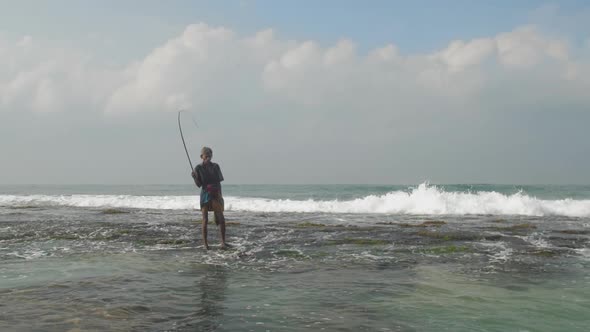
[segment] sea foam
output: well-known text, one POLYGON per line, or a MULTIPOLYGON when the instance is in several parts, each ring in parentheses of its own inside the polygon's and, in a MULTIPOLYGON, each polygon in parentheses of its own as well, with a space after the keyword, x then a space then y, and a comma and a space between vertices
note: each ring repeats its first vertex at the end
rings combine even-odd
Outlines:
MULTIPOLYGON (((371 195, 351 200, 305 200, 275 199, 225 196, 225 208, 229 211, 276 212, 348 213, 401 214, 426 215, 465 215, 474 214, 544 216, 550 215, 576 217, 590 217, 590 200, 578 200, 570 199, 550 200, 540 199, 525 194, 521 192, 509 195, 496 192, 448 192, 436 186, 422 184, 408 191, 394 191, 381 195, 371 195)), ((123 195, 0 195, 0 207, 39 206, 63 206, 99 208, 174 209, 198 209, 198 196, 145 196, 123 195)))

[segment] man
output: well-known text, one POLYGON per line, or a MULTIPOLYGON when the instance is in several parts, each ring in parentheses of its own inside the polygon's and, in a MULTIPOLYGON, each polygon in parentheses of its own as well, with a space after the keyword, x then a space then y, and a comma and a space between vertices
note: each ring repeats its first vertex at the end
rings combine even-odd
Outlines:
POLYGON ((202 163, 196 166, 192 174, 194 180, 196 185, 201 188, 200 201, 200 206, 202 213, 202 235, 205 248, 209 250, 207 238, 208 212, 212 210, 214 212, 215 222, 219 227, 220 232, 221 244, 220 248, 224 249, 228 247, 225 241, 225 219, 223 213, 224 207, 224 203, 221 190, 221 183, 224 179, 222 173, 218 164, 211 161, 212 157, 212 149, 204 146, 201 150, 201 155, 202 163))

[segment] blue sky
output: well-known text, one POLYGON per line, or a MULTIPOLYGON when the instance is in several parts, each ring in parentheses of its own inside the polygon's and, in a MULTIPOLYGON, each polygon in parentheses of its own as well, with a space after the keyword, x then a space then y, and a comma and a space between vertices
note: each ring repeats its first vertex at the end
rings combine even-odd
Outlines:
POLYGON ((1 19, 3 32, 15 36, 27 34, 58 40, 65 40, 89 47, 98 39, 119 49, 118 56, 125 54, 129 57, 140 54, 154 47, 191 23, 200 22, 229 27, 243 34, 250 34, 266 28, 274 28, 282 38, 300 40, 314 39, 324 43, 333 43, 342 38, 353 39, 363 51, 393 42, 405 52, 414 53, 426 52, 442 47, 452 39, 471 39, 510 30, 525 23, 540 23, 545 29, 560 32, 567 32, 574 41, 581 42, 575 32, 582 24, 586 29, 590 23, 584 23, 584 17, 573 23, 572 18, 584 11, 588 13, 590 6, 587 1, 574 0, 557 2, 527 0, 515 1, 470 1, 466 0, 444 1, 352 1, 257 1, 253 0, 231 1, 93 1, 81 0, 35 1, 26 0, 22 1, 2 1, 1 19))
POLYGON ((0 58, 6 65, 0 68, 0 148, 4 162, 0 183, 185 183, 185 158, 175 125, 175 112, 182 107, 192 112, 202 126, 187 132, 192 151, 205 144, 212 146, 231 183, 355 183, 406 184, 423 182, 444 183, 590 183, 590 134, 586 128, 590 115, 590 3, 579 1, 272 1, 0 1, 0 58), (361 177, 357 170, 362 161, 366 170, 361 177), (355 160, 355 153, 364 156, 364 161, 355 160))

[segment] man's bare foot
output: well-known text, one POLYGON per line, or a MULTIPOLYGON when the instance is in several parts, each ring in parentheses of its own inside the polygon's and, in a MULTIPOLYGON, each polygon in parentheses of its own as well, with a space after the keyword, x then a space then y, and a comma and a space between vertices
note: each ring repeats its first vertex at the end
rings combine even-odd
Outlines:
POLYGON ((204 244, 204 248, 207 250, 210 250, 210 248, 207 244, 205 246, 204 244))
POLYGON ((220 249, 227 249, 232 247, 230 245, 226 243, 223 243, 220 245, 220 249))

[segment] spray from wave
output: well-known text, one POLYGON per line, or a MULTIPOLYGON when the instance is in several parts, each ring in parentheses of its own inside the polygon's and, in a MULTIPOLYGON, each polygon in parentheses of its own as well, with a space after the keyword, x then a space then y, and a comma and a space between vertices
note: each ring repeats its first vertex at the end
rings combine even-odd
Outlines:
MULTIPOLYGON (((501 215, 544 216, 550 215, 574 217, 590 217, 590 200, 563 199, 559 200, 545 200, 530 196, 521 192, 509 195, 496 192, 448 192, 429 184, 422 184, 408 191, 395 191, 382 195, 370 195, 357 199, 344 201, 334 200, 310 200, 270 199, 243 197, 225 197, 227 211, 341 213, 436 215, 463 215, 478 214, 501 215)), ((0 207, 37 206, 64 206, 98 208, 179 209, 198 209, 198 198, 194 196, 144 196, 122 195, 0 195, 0 207)))

